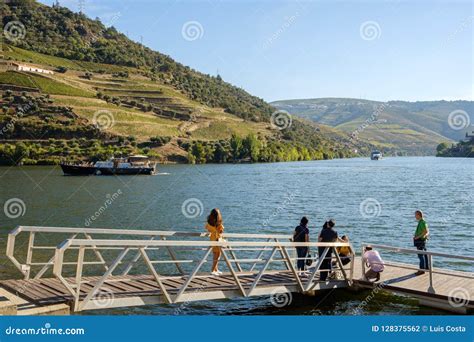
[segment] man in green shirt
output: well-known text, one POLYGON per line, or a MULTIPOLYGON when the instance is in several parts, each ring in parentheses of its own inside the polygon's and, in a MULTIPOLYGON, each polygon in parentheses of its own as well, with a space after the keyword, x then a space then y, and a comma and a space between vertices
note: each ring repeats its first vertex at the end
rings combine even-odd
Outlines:
MULTIPOLYGON (((429 233, 428 225, 423 217, 423 213, 418 209, 415 213, 415 217, 418 223, 413 239, 414 241, 414 245, 417 249, 422 251, 426 251, 426 240, 428 239, 429 233)), ((419 275, 426 273, 422 270, 429 270, 428 260, 428 256, 425 254, 418 254, 419 259, 420 261, 419 268, 420 270, 416 273, 419 275)))

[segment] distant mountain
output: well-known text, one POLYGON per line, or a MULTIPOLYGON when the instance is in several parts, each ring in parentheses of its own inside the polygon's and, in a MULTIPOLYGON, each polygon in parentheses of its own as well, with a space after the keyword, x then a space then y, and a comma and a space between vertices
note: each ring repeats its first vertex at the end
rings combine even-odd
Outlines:
POLYGON ((416 102, 396 101, 382 102, 358 99, 342 98, 319 98, 317 99, 308 99, 288 100, 272 102, 272 105, 291 114, 316 122, 332 126, 376 145, 389 152, 407 154, 435 154, 436 146, 440 143, 461 140, 472 127, 455 121, 449 124, 449 116, 461 113, 461 120, 468 116, 470 123, 474 123, 474 101, 424 101, 416 102), (462 129, 454 129, 450 126, 462 127, 462 129))

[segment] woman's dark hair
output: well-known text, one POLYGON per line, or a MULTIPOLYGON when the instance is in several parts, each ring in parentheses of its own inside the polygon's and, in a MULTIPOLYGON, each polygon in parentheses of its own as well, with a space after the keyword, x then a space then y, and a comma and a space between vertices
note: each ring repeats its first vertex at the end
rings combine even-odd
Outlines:
POLYGON ((223 222, 221 213, 219 209, 217 208, 213 208, 215 209, 212 209, 208 217, 207 218, 207 223, 212 226, 216 227, 222 225, 223 222))
POLYGON ((306 216, 303 216, 301 219, 300 224, 304 226, 306 226, 308 223, 309 222, 306 216))
POLYGON ((333 228, 335 225, 335 221, 333 219, 329 219, 331 220, 326 221, 323 226, 323 228, 333 228))

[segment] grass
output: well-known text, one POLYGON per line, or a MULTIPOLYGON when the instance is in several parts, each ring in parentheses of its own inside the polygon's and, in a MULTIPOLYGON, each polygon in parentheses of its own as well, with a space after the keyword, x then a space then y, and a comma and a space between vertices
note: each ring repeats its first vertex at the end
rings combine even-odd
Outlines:
POLYGON ((122 71, 129 71, 136 70, 131 68, 126 67, 107 64, 97 63, 82 61, 81 61, 74 62, 79 65, 83 70, 86 70, 90 72, 96 72, 103 71, 107 73, 116 73, 122 71))
POLYGON ((107 73, 114 73, 122 71, 131 71, 135 69, 125 67, 106 64, 81 61, 76 61, 64 58, 53 56, 31 51, 8 45, 4 45, 4 53, 5 57, 9 57, 14 60, 19 61, 50 66, 56 68, 62 66, 72 70, 95 72, 103 71, 107 73))
POLYGON ((79 88, 73 87, 69 85, 55 80, 51 78, 38 75, 31 75, 33 82, 37 84, 38 87, 42 92, 54 95, 66 95, 71 96, 92 97, 96 95, 89 91, 84 90, 79 88))
POLYGON ((75 113, 86 118, 91 122, 95 114, 101 110, 109 112, 112 115, 114 123, 109 132, 120 135, 127 136, 131 135, 136 136, 138 140, 143 141, 155 136, 179 136, 178 126, 180 122, 175 120, 171 120, 159 117, 150 112, 142 112, 134 109, 124 108, 111 104, 99 99, 92 98, 88 99, 76 97, 54 96, 55 104, 73 107, 75 113))
POLYGON ((20 61, 28 63, 32 63, 51 66, 56 67, 63 66, 69 69, 84 70, 81 66, 76 63, 75 61, 63 58, 47 55, 31 51, 26 50, 16 47, 6 45, 4 52, 5 57, 9 57, 17 61, 20 61))
POLYGON ((198 140, 205 140, 210 141, 230 138, 232 134, 236 134, 240 136, 246 136, 252 133, 254 134, 263 133, 265 132, 263 125, 253 124, 244 124, 233 121, 211 121, 209 126, 196 129, 197 130, 192 131, 191 138, 198 140))
POLYGON ((177 90, 158 81, 153 81, 138 74, 138 69, 126 68, 87 62, 74 61, 42 54, 8 46, 5 54, 9 57, 33 63, 55 67, 64 66, 72 71, 45 76, 38 74, 11 71, 4 73, 0 73, 0 83, 4 83, 38 88, 44 93, 51 94, 56 105, 72 107, 75 113, 91 122, 95 114, 102 109, 111 113, 115 124, 109 129, 110 133, 125 136, 135 136, 138 141, 147 141, 150 137, 163 136, 185 138, 210 141, 229 138, 233 134, 245 136, 251 133, 269 135, 268 124, 247 122, 218 108, 211 108, 190 99, 177 90), (93 87, 97 87, 99 91, 112 95, 136 97, 145 97, 168 98, 169 102, 192 109, 199 114, 197 122, 190 122, 184 125, 182 121, 160 117, 151 112, 143 112, 137 109, 117 106, 97 98, 93 87), (129 78, 116 78, 110 74, 128 69, 129 73, 129 78), (94 71, 91 81, 78 76, 87 71, 94 71), (98 74, 98 70, 103 70, 107 74, 98 74), (140 92, 141 90, 154 92, 152 93, 140 92), (107 87, 112 91, 103 91, 107 87), (139 93, 129 92, 133 90, 139 93))
POLYGON ((11 71, 7 71, 9 72, 4 72, 0 73, 0 83, 5 84, 9 84, 18 86, 36 88, 37 86, 31 79, 28 75, 11 71))
POLYGON ((11 84, 13 85, 37 88, 43 93, 55 95, 63 95, 87 97, 93 97, 95 94, 89 91, 74 87, 69 85, 44 76, 31 73, 11 71, 0 73, 0 83, 11 84))

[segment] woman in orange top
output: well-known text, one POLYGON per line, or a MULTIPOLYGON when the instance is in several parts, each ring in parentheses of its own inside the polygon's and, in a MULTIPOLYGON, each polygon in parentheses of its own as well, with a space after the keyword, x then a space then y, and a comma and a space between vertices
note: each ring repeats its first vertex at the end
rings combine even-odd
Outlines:
MULTIPOLYGON (((221 213, 219 209, 216 208, 212 210, 207 219, 206 229, 210 232, 210 241, 218 241, 221 239, 224 229, 222 217, 221 213)), ((216 275, 223 274, 218 269, 218 263, 221 253, 220 247, 212 247, 213 255, 213 262, 211 274, 216 275)))

